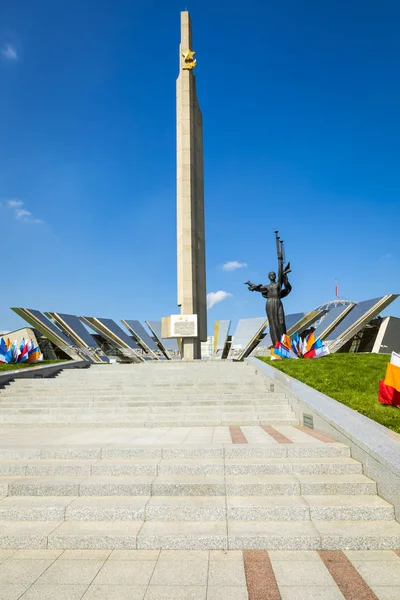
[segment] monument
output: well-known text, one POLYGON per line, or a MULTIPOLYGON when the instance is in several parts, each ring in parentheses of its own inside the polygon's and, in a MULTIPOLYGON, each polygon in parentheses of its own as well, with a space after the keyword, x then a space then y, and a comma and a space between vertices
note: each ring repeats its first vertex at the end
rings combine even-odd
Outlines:
POLYGON ((176 88, 177 102, 177 249, 178 305, 181 309, 181 315, 197 315, 197 337, 182 337, 181 348, 182 358, 188 360, 201 358, 201 341, 207 341, 206 274, 205 259, 204 192, 202 121, 202 116, 197 99, 194 69, 196 65, 195 53, 192 44, 192 28, 189 13, 185 10, 181 15, 180 65, 176 88))
POLYGON ((266 308, 269 332, 273 347, 275 347, 276 342, 281 340, 282 335, 286 333, 285 315, 281 299, 286 296, 291 292, 292 288, 288 280, 288 274, 290 271, 290 262, 284 268, 284 251, 283 242, 278 235, 278 231, 275 231, 276 239, 278 263, 278 278, 275 272, 271 271, 268 275, 270 283, 266 285, 260 284, 256 285, 248 281, 244 283, 248 286, 249 291, 256 291, 261 293, 263 297, 267 299, 266 308))

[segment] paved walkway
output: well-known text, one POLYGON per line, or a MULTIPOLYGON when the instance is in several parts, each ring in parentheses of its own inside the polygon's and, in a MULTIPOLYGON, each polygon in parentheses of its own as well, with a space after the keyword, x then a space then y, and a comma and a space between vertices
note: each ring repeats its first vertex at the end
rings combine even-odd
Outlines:
POLYGON ((279 444, 296 443, 317 446, 322 446, 326 443, 336 441, 300 426, 243 426, 179 427, 109 428, 73 428, 50 428, 32 427, 22 430, 15 428, 0 428, 0 456, 5 449, 14 448, 66 447, 83 446, 97 447, 126 446, 162 446, 177 445, 185 447, 196 446, 230 446, 238 443, 237 433, 241 432, 244 436, 241 441, 250 444, 260 444, 264 446, 275 446, 279 444))
POLYGON ((356 551, 332 552, 300 551, 226 551, 66 550, 0 550, 0 600, 235 600, 398 600, 400 596, 400 553, 393 551, 356 551))

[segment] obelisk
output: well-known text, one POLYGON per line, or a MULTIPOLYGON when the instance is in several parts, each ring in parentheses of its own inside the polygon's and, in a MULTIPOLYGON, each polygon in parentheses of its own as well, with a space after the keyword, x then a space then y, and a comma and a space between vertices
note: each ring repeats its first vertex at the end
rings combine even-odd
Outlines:
POLYGON ((202 116, 197 99, 194 69, 196 65, 192 43, 192 29, 189 13, 185 10, 181 15, 181 24, 180 65, 177 83, 177 242, 178 304, 181 308, 181 315, 197 315, 198 331, 198 338, 182 338, 182 359, 189 360, 201 358, 201 341, 207 341, 206 273, 205 262, 204 190, 202 120, 202 116))

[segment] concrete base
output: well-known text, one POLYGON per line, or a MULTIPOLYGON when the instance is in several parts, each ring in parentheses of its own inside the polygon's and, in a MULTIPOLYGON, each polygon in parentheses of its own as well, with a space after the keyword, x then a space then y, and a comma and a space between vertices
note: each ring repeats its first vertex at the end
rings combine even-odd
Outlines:
POLYGON ((199 339, 193 338, 189 338, 185 339, 182 339, 182 360, 201 360, 201 343, 199 339))

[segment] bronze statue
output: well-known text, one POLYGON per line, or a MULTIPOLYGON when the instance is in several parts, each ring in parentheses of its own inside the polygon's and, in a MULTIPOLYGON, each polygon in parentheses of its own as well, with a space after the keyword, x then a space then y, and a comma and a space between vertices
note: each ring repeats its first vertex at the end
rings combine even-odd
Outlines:
POLYGON ((264 285, 256 285, 248 281, 244 283, 248 286, 249 291, 256 291, 261 293, 263 297, 267 299, 266 310, 268 321, 269 332, 273 347, 281 338, 286 332, 285 315, 281 299, 285 297, 291 292, 292 288, 288 280, 288 273, 291 272, 290 263, 283 267, 284 259, 284 253, 283 242, 278 235, 278 231, 275 231, 276 239, 278 262, 278 280, 275 272, 270 272, 268 276, 271 283, 264 285))

